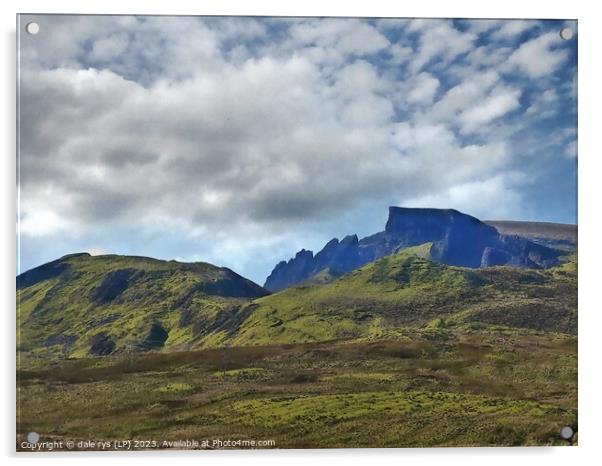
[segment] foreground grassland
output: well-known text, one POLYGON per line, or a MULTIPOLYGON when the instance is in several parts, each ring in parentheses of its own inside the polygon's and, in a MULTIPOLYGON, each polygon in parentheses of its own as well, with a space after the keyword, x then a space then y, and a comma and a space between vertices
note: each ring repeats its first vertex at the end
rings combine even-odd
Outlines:
POLYGON ((274 440, 276 448, 465 446, 472 445, 569 445, 558 437, 560 426, 569 425, 577 432, 577 339, 572 335, 524 330, 450 331, 436 326, 399 335, 393 339, 342 341, 213 349, 63 360, 45 363, 39 360, 23 365, 18 374, 18 441, 34 430, 44 439, 93 440, 137 439, 141 440, 232 439, 274 440))

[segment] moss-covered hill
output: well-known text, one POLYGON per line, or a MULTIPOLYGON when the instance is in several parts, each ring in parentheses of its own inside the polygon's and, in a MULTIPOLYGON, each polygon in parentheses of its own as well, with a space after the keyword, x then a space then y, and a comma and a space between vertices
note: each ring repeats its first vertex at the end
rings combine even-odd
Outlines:
POLYGON ((385 257, 330 282, 304 284, 267 296, 264 289, 229 270, 202 263, 188 264, 135 257, 72 255, 18 276, 18 346, 22 354, 74 356, 101 355, 130 350, 173 349, 199 347, 256 345, 364 338, 376 339, 395 337, 418 331, 444 335, 450 330, 469 331, 500 329, 577 334, 577 272, 575 255, 559 266, 545 270, 536 270, 499 267, 472 269, 442 265, 429 260, 430 244, 425 244, 385 257))
POLYGON ((214 332, 223 330, 227 333, 249 313, 246 306, 251 299, 268 294, 264 289, 230 270, 205 263, 183 263, 130 256, 74 254, 33 269, 17 277, 17 302, 18 318, 17 341, 18 349, 29 355, 59 354, 72 356, 103 355, 126 350, 144 350, 185 346, 201 343, 214 332))
POLYGON ((527 330, 577 334, 577 278, 576 255, 571 256, 561 265, 547 270, 501 267, 474 269, 442 265, 429 260, 430 244, 420 246, 406 249, 369 264, 327 284, 310 283, 286 289, 278 293, 255 300, 256 308, 229 342, 234 345, 298 342, 370 337, 375 338, 395 337, 416 328, 443 333, 451 329, 464 330, 518 328, 527 330))

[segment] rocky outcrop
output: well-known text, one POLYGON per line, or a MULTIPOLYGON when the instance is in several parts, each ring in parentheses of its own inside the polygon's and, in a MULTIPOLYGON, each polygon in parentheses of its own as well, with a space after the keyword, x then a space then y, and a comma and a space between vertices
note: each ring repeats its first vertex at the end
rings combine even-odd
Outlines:
POLYGON ((103 356, 111 354, 115 349, 116 345, 113 339, 105 332, 101 332, 93 336, 90 340, 89 354, 95 356, 103 356))
POLYGON ((140 275, 143 273, 137 270, 127 268, 129 269, 120 269, 107 273, 99 286, 92 290, 91 295, 91 301, 99 305, 109 304, 120 296, 128 287, 130 283, 136 275, 140 275))
POLYGON ((368 262, 362 255, 357 235, 349 235, 340 241, 336 238, 329 241, 323 249, 314 256, 312 252, 304 249, 298 252, 295 257, 287 262, 283 261, 278 264, 266 281, 265 288, 271 291, 276 291, 303 281, 325 269, 329 269, 332 275, 338 276, 355 269, 368 262))
POLYGON ((163 347, 168 337, 168 332, 159 324, 156 323, 151 326, 143 341, 139 345, 142 350, 148 350, 155 349, 163 347))
POLYGON ((324 248, 314 256, 312 251, 302 250, 287 262, 283 261, 278 264, 267 279, 264 287, 271 291, 277 291, 304 281, 326 269, 333 276, 340 276, 378 258, 391 254, 400 249, 432 242, 431 255, 433 260, 450 265, 476 268, 498 265, 507 265, 519 267, 546 268, 557 263, 560 252, 516 235, 501 235, 496 228, 483 222, 476 218, 451 209, 410 208, 390 207, 388 220, 384 231, 359 240, 356 235, 347 236, 341 241, 335 238, 328 242, 324 248))

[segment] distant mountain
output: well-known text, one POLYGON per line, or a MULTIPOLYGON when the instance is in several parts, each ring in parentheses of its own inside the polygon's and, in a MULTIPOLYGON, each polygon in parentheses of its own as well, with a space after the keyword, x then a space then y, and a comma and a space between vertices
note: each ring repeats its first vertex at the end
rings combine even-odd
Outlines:
POLYGON ((577 225, 541 222, 505 221, 487 220, 486 223, 496 228, 500 233, 510 235, 518 235, 526 238, 536 243, 553 248, 568 251, 574 251, 577 249, 578 231, 577 225))
POLYGON ((52 353, 72 356, 103 355, 130 350, 140 351, 197 344, 222 332, 226 335, 242 321, 249 311, 246 306, 251 300, 269 294, 265 289, 230 270, 205 263, 183 263, 140 257, 110 255, 94 256, 84 253, 70 255, 25 272, 17 277, 18 335, 18 349, 27 353, 45 355, 52 353))
POLYGON ((348 236, 341 241, 335 238, 328 242, 324 248, 314 256, 313 251, 301 250, 292 259, 278 263, 266 280, 264 287, 274 292, 311 279, 317 275, 340 276, 370 262, 404 248, 432 242, 431 259, 444 264, 474 268, 504 265, 517 267, 546 268, 558 263, 558 258, 561 252, 547 246, 514 234, 502 234, 493 226, 453 209, 438 209, 390 207, 388 220, 383 231, 359 240, 356 234, 348 236))

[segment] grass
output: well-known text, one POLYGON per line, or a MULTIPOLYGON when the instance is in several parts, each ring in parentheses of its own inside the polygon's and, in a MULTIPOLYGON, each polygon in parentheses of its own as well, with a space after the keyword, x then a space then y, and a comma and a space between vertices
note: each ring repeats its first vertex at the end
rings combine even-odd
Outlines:
POLYGON ((84 439, 91 437, 99 439, 132 438, 161 440, 229 438, 276 440, 276 447, 426 446, 568 444, 557 437, 561 425, 576 425, 577 376, 576 339, 568 335, 494 332, 479 334, 452 331, 444 338, 433 338, 427 331, 394 339, 375 341, 348 341, 197 350, 181 352, 144 354, 131 361, 118 357, 77 359, 55 362, 53 366, 19 371, 18 438, 33 430, 47 438, 84 439))

